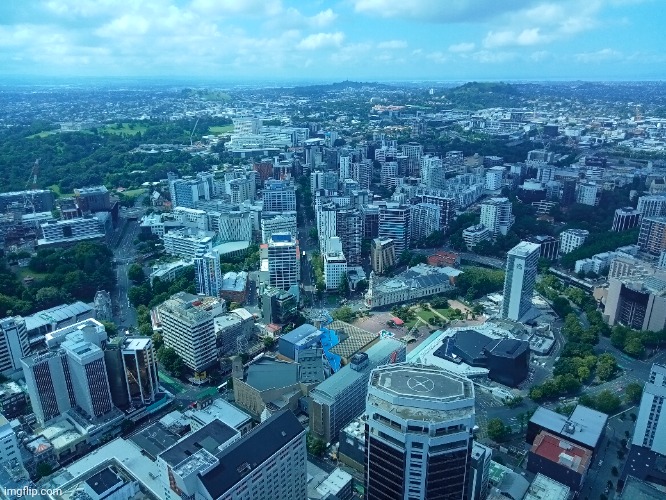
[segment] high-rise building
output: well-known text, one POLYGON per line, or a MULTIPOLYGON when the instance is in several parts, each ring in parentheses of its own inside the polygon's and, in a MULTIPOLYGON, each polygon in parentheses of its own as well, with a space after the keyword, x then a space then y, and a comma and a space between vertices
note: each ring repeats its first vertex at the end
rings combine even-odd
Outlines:
POLYGON ((353 179, 357 181, 360 189, 370 189, 372 182, 373 161, 370 159, 364 159, 357 163, 352 163, 352 171, 353 179))
POLYGON ((576 196, 576 203, 583 204, 591 206, 596 206, 599 204, 601 192, 601 186, 593 182, 580 182, 577 187, 576 196))
POLYGON ((514 220, 512 213, 512 204, 508 198, 491 198, 481 203, 481 209, 480 224, 487 228, 492 232, 493 236, 497 236, 499 234, 506 235, 513 224, 514 220))
POLYGON ((194 179, 184 179, 170 178, 169 184, 172 207, 176 207, 197 208, 197 203, 201 200, 210 200, 213 196, 212 178, 204 174, 200 174, 194 179))
POLYGON ((480 242, 492 240, 493 234, 491 230, 482 224, 478 224, 465 228, 462 232, 462 238, 468 250, 472 251, 480 242))
POLYGON ((468 483, 468 498, 471 500, 483 500, 487 497, 489 489, 489 483, 490 469, 492 453, 492 449, 477 442, 474 442, 471 457, 471 464, 468 483))
POLYGON ((336 210, 336 224, 335 235, 339 237, 342 245, 342 250, 346 258, 348 265, 353 266, 361 265, 362 258, 361 253, 363 234, 363 219, 360 210, 354 208, 347 207, 336 210))
POLYGON ((262 191, 263 206, 263 210, 273 212, 296 211, 296 197, 293 183, 291 181, 270 179, 264 182, 264 187, 262 191))
POLYGON ((664 403, 666 399, 666 366, 659 364, 653 364, 647 382, 644 386, 633 436, 631 442, 630 450, 618 483, 618 487, 624 484, 629 475, 641 480, 662 484, 666 481, 666 473, 657 464, 662 463, 666 457, 666 412, 664 412, 664 403))
POLYGON ((0 464, 7 462, 17 461, 19 464, 23 462, 17 437, 11 424, 5 416, 0 413, 0 464))
POLYGON ((222 276, 219 255, 212 251, 194 259, 195 279, 198 294, 215 297, 219 297, 222 284, 222 276))
POLYGON ((109 211, 111 208, 110 194, 108 190, 105 186, 93 186, 95 187, 78 188, 74 189, 74 193, 77 204, 79 208, 82 212, 88 212, 109 211))
POLYGON ((425 186, 435 188, 440 188, 443 186, 445 179, 445 171, 442 158, 429 155, 426 155, 421 158, 421 181, 425 186))
POLYGON ((329 238, 336 236, 337 226, 337 208, 334 202, 330 202, 316 206, 316 212, 317 228, 320 251, 321 255, 326 252, 326 245, 329 238))
POLYGON ((424 239, 431 235, 432 233, 441 229, 441 209, 438 205, 427 203, 420 203, 410 206, 410 220, 409 224, 410 230, 410 238, 413 245, 420 240, 424 239))
POLYGON ((125 376, 124 377, 130 401, 135 405, 147 405, 155 402, 159 389, 157 358, 153 342, 150 337, 128 337, 124 339, 121 351, 125 376))
POLYGON ((352 180, 351 173, 351 163, 352 157, 348 154, 341 154, 339 161, 339 178, 340 182, 344 182, 346 180, 352 180))
POLYGON ((385 338, 380 340, 366 351, 357 353, 352 356, 349 363, 341 368, 333 375, 326 379, 310 392, 309 414, 310 418, 310 431, 317 437, 327 442, 331 442, 337 439, 340 431, 354 419, 363 413, 371 370, 384 364, 403 362, 406 358, 405 345, 395 339, 385 338))
POLYGON ((410 233, 409 229, 410 211, 409 206, 394 202, 388 202, 380 206, 378 236, 381 239, 393 239, 395 246, 395 251, 398 258, 406 250, 410 247, 410 233))
POLYGON ((380 209, 378 205, 371 204, 361 205, 360 211, 361 211, 363 230, 363 239, 373 239, 378 236, 379 224, 379 215, 380 209))
POLYGON ((666 277, 661 273, 655 275, 620 278, 609 278, 608 294, 604 311, 610 325, 621 324, 637 330, 654 331, 661 331, 666 325, 666 277))
POLYGON ((589 231, 581 229, 567 229, 560 234, 560 255, 564 255, 582 246, 589 235, 589 231))
POLYGON ((437 367, 402 363, 375 368, 370 377, 366 407, 366 449, 365 476, 366 498, 370 500, 413 500, 430 498, 455 499, 466 499, 472 459, 475 396, 472 382, 467 378, 437 367))
POLYGON ((631 207, 616 208, 612 227, 612 231, 624 231, 630 229, 639 225, 641 220, 642 215, 640 211, 631 207))
POLYGON ((560 240, 556 237, 545 235, 539 235, 535 236, 532 236, 527 239, 527 241, 540 245, 540 258, 543 258, 552 261, 556 260, 559 252, 560 240))
POLYGON ((68 336, 59 346, 45 353, 26 357, 21 362, 33 410, 38 421, 42 425, 72 408, 76 408, 91 420, 100 418, 114 410, 112 402, 103 350, 97 345, 75 334, 72 337, 68 336))
POLYGON ((170 255, 175 255, 188 260, 200 257, 211 251, 214 240, 214 233, 210 232, 202 232, 191 234, 183 230, 173 230, 163 235, 164 248, 166 253, 170 255))
POLYGON ((297 237, 297 217, 296 212, 277 213, 273 212, 272 213, 262 212, 261 225, 261 231, 262 243, 266 244, 273 233, 280 232, 289 232, 293 237, 297 237))
POLYGON ((496 191, 502 188, 502 184, 503 178, 505 171, 504 167, 500 166, 494 166, 488 169, 485 174, 485 189, 491 191, 496 191))
POLYGON ((446 230, 447 228, 454 219, 456 215, 456 201, 455 197, 445 194, 423 193, 418 195, 421 202, 433 204, 440 207, 440 230, 446 230))
POLYGON ((338 289, 343 279, 346 279, 347 267, 347 261, 342 249, 342 244, 339 237, 331 237, 328 242, 328 247, 327 251, 324 255, 324 279, 327 290, 333 290, 338 289))
POLYGON ((638 198, 637 211, 641 213, 645 217, 661 217, 666 216, 666 196, 660 195, 646 195, 638 198))
POLYGON ((523 241, 507 252, 507 259, 501 317, 515 321, 519 321, 530 309, 532 305, 532 297, 537 275, 540 245, 523 241))
MULTIPOLYGON (((165 346, 175 349, 186 365, 195 372, 201 372, 217 362, 216 339, 213 320, 216 315, 202 298, 183 292, 179 292, 157 307, 157 311, 163 330, 163 337, 165 346)), ((224 307, 219 307, 221 313, 224 307)))
POLYGON ((655 255, 660 255, 662 251, 666 249, 666 217, 644 216, 641 222, 638 240, 638 246, 643 251, 655 255))
POLYGON ((8 374, 21 368, 20 360, 30 354, 30 346, 26 327, 25 320, 19 316, 0 319, 0 374, 8 374))
POLYGON ((392 239, 388 238, 374 238, 371 243, 371 254, 372 268, 374 272, 380 275, 384 274, 389 269, 395 265, 396 259, 395 245, 392 239))
POLYGON ((224 212, 219 215, 218 224, 219 242, 240 241, 252 241, 253 227, 252 214, 250 210, 232 210, 234 211, 224 212))
POLYGON ((291 286, 299 284, 300 278, 300 254, 298 242, 290 233, 284 232, 278 232, 272 234, 267 244, 261 246, 262 252, 268 262, 268 284, 287 291, 291 286))

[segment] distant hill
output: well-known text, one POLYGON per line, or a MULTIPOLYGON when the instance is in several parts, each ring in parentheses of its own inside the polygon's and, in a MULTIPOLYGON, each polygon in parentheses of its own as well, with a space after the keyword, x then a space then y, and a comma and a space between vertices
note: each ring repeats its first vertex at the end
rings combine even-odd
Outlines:
POLYGON ((338 92, 347 89, 357 89, 369 88, 381 90, 394 90, 397 88, 391 85, 374 82, 359 82, 346 80, 329 84, 324 84, 300 86, 294 87, 293 90, 295 93, 304 94, 328 92, 338 92))
POLYGON ((522 94, 518 88, 514 85, 500 82, 499 83, 471 82, 449 90, 444 94, 449 101, 456 107, 467 109, 480 109, 494 107, 509 107, 520 106, 522 103, 522 94))

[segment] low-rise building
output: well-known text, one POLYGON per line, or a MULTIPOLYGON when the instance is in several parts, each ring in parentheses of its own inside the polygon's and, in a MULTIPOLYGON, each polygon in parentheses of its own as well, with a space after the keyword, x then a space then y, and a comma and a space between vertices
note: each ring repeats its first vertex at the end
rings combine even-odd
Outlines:
POLYGON ((238 308, 223 315, 214 318, 214 326, 217 342, 218 356, 221 357, 228 354, 241 354, 242 350, 239 350, 239 338, 246 341, 252 336, 254 328, 254 316, 243 308, 238 308))
POLYGON ((242 304, 247 300, 248 285, 249 283, 247 271, 234 272, 230 271, 223 275, 219 292, 221 297, 229 303, 234 302, 238 304, 242 304))
POLYGON ((397 303, 401 303, 449 291, 455 287, 455 281, 462 271, 448 267, 436 267, 425 264, 419 264, 398 275, 387 279, 376 278, 371 272, 368 290, 365 296, 365 303, 370 308, 387 306, 397 303))
POLYGON ((481 224, 477 225, 474 225, 464 229, 462 233, 462 237, 468 250, 471 251, 480 243, 484 241, 488 241, 492 240, 493 235, 492 231, 481 224))
POLYGON ((530 472, 543 474, 570 488, 574 491, 579 491, 582 487, 592 460, 592 451, 577 445, 545 431, 541 431, 536 437, 528 455, 527 468, 530 472))
POLYGON ((569 229, 564 231, 560 235, 560 255, 566 254, 578 248, 584 244, 589 235, 589 231, 580 229, 569 229))

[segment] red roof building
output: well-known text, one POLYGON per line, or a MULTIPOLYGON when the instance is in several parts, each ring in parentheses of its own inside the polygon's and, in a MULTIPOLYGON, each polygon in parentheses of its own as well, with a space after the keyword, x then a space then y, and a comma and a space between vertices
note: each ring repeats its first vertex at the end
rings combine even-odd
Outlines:
POLYGON ((527 468, 530 472, 541 473, 559 482, 568 486, 575 491, 579 491, 583 484, 592 459, 592 451, 577 445, 545 431, 541 431, 536 437, 528 456, 527 468))
POLYGON ((443 267, 457 267, 460 263, 460 259, 459 255, 453 252, 449 252, 441 250, 427 257, 427 263, 432 266, 443 267))

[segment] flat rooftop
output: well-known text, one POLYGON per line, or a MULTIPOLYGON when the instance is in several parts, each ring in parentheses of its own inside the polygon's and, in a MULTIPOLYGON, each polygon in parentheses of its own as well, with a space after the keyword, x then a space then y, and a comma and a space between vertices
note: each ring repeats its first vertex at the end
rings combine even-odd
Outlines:
POLYGON ((234 440, 239 436, 239 432, 235 429, 218 420, 214 420, 197 431, 187 436, 160 454, 160 457, 170 465, 175 466, 179 464, 184 460, 203 449, 213 455, 218 455, 224 449, 224 445, 234 440))
POLYGON ((566 441, 559 437, 542 430, 537 436, 531 449, 531 452, 583 475, 590 465, 592 457, 592 452, 582 447, 566 441))
POLYGON ((180 436, 170 430, 159 422, 157 422, 152 425, 131 436, 130 440, 154 459, 160 454, 178 442, 180 436))

